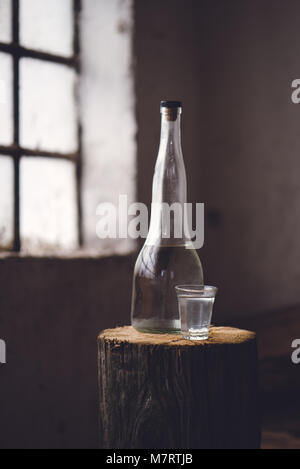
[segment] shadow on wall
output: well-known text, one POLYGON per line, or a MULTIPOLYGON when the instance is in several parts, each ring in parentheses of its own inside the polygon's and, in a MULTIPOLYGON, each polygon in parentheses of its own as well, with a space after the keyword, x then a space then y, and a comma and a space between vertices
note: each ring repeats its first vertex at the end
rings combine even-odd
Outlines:
POLYGON ((206 242, 200 254, 205 270, 205 282, 220 286, 216 310, 217 317, 220 322, 239 316, 255 314, 299 303, 300 257, 300 218, 295 215, 300 209, 299 154, 300 147, 298 127, 300 108, 291 103, 291 81, 299 75, 298 46, 300 35, 297 19, 300 13, 300 4, 295 0, 290 0, 283 5, 281 1, 259 0, 230 1, 224 0, 166 0, 167 1, 135 2, 136 27, 135 36, 135 49, 137 60, 137 105, 138 127, 139 200, 149 204, 151 195, 151 182, 159 139, 159 100, 164 99, 180 99, 184 102, 183 117, 183 148, 188 177, 189 201, 206 203, 206 242))

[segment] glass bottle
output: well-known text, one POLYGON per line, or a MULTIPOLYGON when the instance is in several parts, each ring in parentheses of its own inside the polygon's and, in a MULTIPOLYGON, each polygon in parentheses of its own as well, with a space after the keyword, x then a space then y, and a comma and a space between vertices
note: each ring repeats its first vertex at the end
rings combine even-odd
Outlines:
POLYGON ((184 216, 175 216, 175 211, 169 210, 170 217, 166 216, 165 208, 173 206, 182 211, 187 197, 187 190, 186 175, 181 146, 180 123, 182 108, 181 103, 176 101, 161 101, 161 138, 153 182, 151 218, 149 232, 144 245, 137 259, 134 272, 131 316, 133 327, 141 332, 158 333, 176 333, 180 331, 180 320, 175 286, 179 284, 203 285, 203 273, 201 264, 198 254, 184 228, 184 216))

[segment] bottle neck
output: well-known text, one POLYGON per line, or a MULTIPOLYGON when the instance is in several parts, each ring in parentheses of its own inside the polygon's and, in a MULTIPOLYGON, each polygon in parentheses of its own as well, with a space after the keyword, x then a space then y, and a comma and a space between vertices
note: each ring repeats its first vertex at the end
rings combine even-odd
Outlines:
POLYGON ((159 152, 159 157, 165 158, 167 156, 172 157, 182 158, 181 139, 181 109, 163 109, 161 119, 161 134, 159 152))
POLYGON ((158 155, 153 182, 153 187, 152 202, 169 204, 178 203, 184 204, 186 201, 187 193, 186 176, 181 145, 181 109, 163 109, 161 121, 161 135, 158 155))
POLYGON ((148 237, 148 244, 157 244, 157 242, 166 245, 170 244, 181 245, 185 243, 184 229, 184 207, 187 197, 187 190, 186 175, 181 146, 181 133, 180 129, 181 119, 181 108, 169 109, 162 109, 161 130, 161 136, 153 183, 151 217, 150 227, 148 237))

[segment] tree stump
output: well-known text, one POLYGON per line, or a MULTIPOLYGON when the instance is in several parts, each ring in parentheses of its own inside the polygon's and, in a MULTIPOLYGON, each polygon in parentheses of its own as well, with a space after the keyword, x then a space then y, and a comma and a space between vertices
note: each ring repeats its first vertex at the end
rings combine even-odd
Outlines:
POLYGON ((237 329, 221 327, 212 327, 208 341, 199 342, 183 340, 179 335, 158 334, 141 334, 130 326, 103 331, 98 338, 99 360, 100 424, 100 447, 112 449, 228 449, 260 448, 260 423, 258 399, 258 372, 256 338, 254 333, 237 329))

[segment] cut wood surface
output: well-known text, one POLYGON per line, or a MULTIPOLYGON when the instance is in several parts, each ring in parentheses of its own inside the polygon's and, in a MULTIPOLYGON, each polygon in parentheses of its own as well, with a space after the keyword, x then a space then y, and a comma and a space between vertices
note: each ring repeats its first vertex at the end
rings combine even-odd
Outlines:
POLYGON ((258 391, 256 338, 254 333, 248 331, 224 327, 212 327, 208 341, 190 341, 182 339, 180 335, 162 334, 142 334, 129 326, 103 331, 98 338, 99 356, 99 396, 100 448, 149 448, 153 449, 232 448, 258 448, 260 444, 260 423, 258 405, 258 391))
POLYGON ((215 345, 234 344, 241 344, 255 339, 255 333, 245 330, 227 327, 211 327, 210 334, 208 340, 202 341, 185 340, 178 334, 145 334, 139 332, 130 326, 108 329, 100 333, 99 340, 103 339, 119 343, 128 342, 128 343, 144 345, 160 345, 169 347, 176 346, 201 347, 213 344, 215 345))

